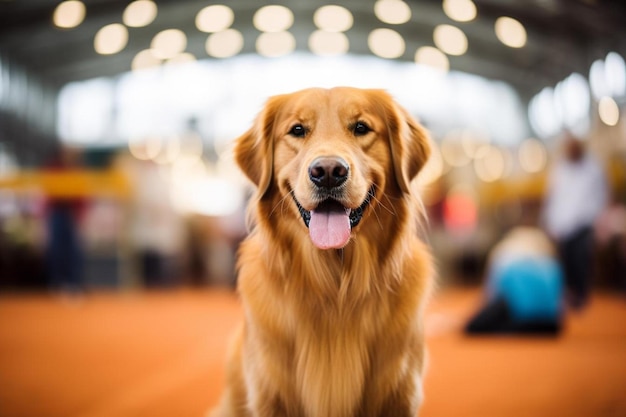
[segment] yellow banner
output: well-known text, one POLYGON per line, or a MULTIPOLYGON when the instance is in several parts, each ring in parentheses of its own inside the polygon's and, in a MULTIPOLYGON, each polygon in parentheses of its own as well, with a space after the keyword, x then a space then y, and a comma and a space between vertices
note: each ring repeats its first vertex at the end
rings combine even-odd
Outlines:
POLYGON ((75 170, 53 171, 37 170, 39 171, 23 171, 11 176, 0 178, 0 189, 10 189, 17 192, 22 192, 35 189, 40 191, 51 197, 62 198, 92 197, 106 195, 119 198, 127 198, 131 191, 130 182, 123 172, 116 170, 75 170))

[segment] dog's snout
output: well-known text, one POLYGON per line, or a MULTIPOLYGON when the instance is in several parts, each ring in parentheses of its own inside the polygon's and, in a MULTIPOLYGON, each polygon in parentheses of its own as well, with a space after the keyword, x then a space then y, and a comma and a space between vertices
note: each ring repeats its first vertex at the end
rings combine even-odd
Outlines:
POLYGON ((346 161, 338 157, 319 157, 313 161, 309 167, 309 178, 316 186, 326 188, 332 188, 340 186, 347 180, 349 173, 349 167, 346 161))

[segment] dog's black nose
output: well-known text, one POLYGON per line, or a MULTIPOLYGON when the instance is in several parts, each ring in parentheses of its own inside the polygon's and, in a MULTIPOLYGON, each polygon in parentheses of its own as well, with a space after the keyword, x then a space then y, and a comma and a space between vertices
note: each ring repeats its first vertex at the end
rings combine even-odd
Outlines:
POLYGON ((309 167, 309 177, 316 186, 326 188, 332 188, 337 187, 344 183, 347 180, 349 172, 349 167, 346 161, 338 157, 320 157, 315 159, 309 167))

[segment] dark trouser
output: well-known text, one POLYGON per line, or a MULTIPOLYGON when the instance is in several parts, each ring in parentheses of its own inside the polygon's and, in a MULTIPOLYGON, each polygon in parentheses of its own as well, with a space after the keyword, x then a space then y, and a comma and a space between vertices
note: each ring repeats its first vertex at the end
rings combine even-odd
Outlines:
POLYGON ((561 323, 559 319, 549 320, 533 320, 517 321, 512 319, 509 307, 506 301, 502 297, 498 297, 487 304, 478 312, 471 319, 465 328, 465 332, 471 334, 486 334, 509 333, 548 335, 557 335, 561 329, 561 323))
POLYGON ((568 237, 558 242, 558 250, 565 278, 565 283, 570 303, 573 308, 580 308, 584 306, 588 300, 591 287, 591 277, 593 261, 593 234, 591 226, 580 229, 568 237))
POLYGON ((58 204, 52 207, 48 220, 49 244, 47 250, 47 256, 49 279, 51 287, 56 290, 68 290, 72 291, 81 290, 83 285, 82 276, 82 253, 75 219, 70 207, 68 205, 58 204))

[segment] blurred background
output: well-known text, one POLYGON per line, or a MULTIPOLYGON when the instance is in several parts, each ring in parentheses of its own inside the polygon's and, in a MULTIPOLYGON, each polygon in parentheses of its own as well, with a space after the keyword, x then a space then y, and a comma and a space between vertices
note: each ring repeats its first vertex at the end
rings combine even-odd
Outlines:
POLYGON ((480 275, 486 253, 503 232, 521 222, 537 224, 549 165, 559 152, 559 140, 566 128, 585 142, 603 163, 615 194, 623 199, 626 131, 622 115, 626 96, 624 4, 607 1, 484 1, 344 2, 340 5, 300 1, 265 6, 245 1, 226 4, 192 1, 110 1, 74 2, 0 1, 0 285, 4 288, 44 288, 54 285, 119 288, 190 284, 233 284, 232 251, 245 232, 242 213, 249 188, 231 159, 232 140, 246 130, 268 96, 312 86, 330 87, 340 85, 386 89, 432 132, 437 149, 421 179, 430 218, 430 232, 445 279, 472 279, 480 275), (50 221, 59 202, 67 205, 70 240, 77 271, 68 272, 76 282, 53 282, 47 256, 54 242, 50 221))
MULTIPOLYGON (((589 196, 601 206, 592 219, 593 291, 622 298, 626 287, 626 121, 626 2, 605 0, 348 0, 329 4, 322 0, 263 1, 111 0, 62 1, 48 0, 0 0, 0 301, 9 310, 27 294, 118 295, 158 289, 231 292, 235 284, 234 264, 237 245, 246 236, 245 205, 251 189, 232 161, 232 141, 249 127, 268 96, 308 87, 350 86, 386 89, 433 134, 434 155, 419 177, 419 184, 430 219, 426 234, 436 256, 442 287, 458 290, 443 310, 456 311, 481 294, 492 249, 511 229, 521 225, 546 230, 544 211, 549 195, 551 169, 564 153, 564 138, 574 137, 599 164, 606 187, 605 198, 589 196)), ((9 331, 13 322, 4 314, 5 346, 20 339, 9 331)), ((455 326, 441 311, 433 316, 435 327, 455 326)), ((453 321, 457 327, 471 309, 466 307, 453 321)), ((7 363, 17 349, 0 350, 7 363)), ((20 416, 19 394, 10 414, 20 416)), ((24 376, 22 367, 3 376, 24 376)), ((42 416, 55 414, 44 407, 42 416)))

